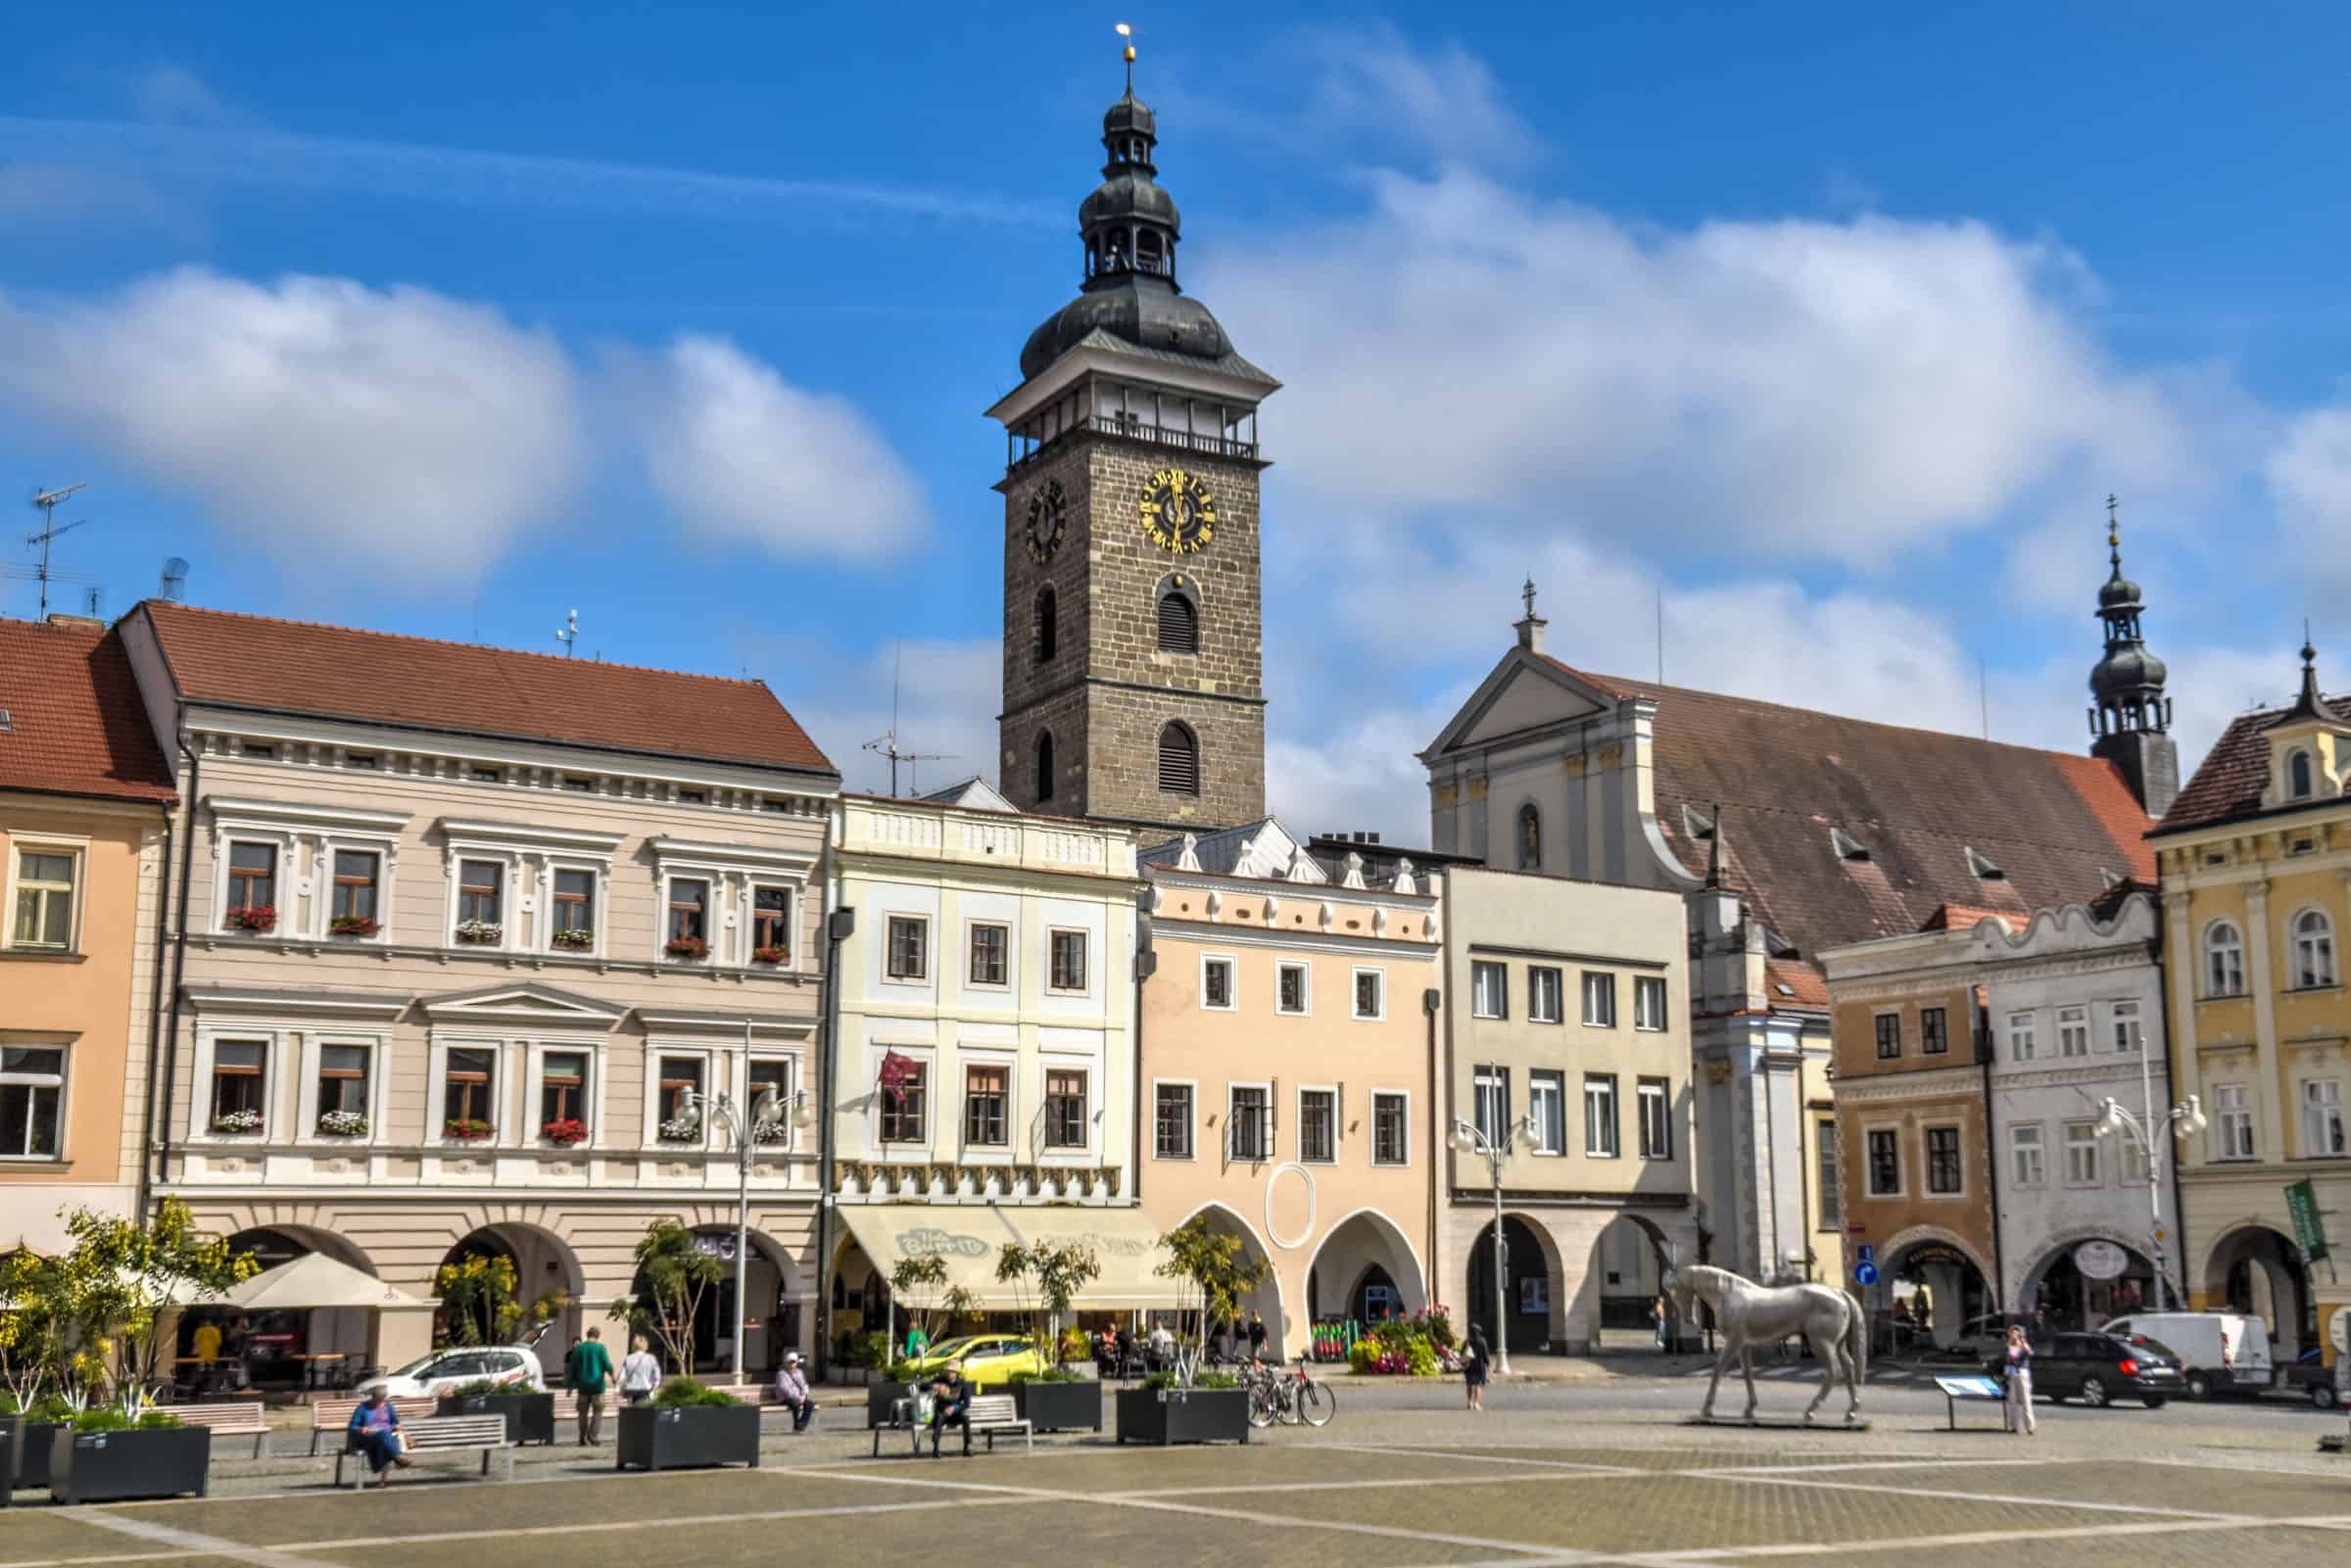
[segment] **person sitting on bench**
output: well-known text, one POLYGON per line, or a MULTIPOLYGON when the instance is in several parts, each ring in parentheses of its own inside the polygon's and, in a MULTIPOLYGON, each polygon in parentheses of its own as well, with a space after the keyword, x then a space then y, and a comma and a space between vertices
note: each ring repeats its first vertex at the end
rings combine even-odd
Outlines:
POLYGON ((934 1457, 939 1457, 942 1433, 945 1425, 966 1423, 973 1387, 963 1378, 960 1359, 949 1362, 936 1374, 926 1388, 935 1397, 930 1426, 934 1457))
POLYGON ((389 1467, 395 1464, 406 1468, 412 1463, 404 1452, 405 1444, 399 1435, 399 1416, 396 1408, 387 1398, 384 1384, 369 1387, 364 1401, 354 1411, 348 1430, 352 1442, 366 1458, 381 1486, 390 1484, 389 1467))
POLYGON ((775 1377, 773 1391, 776 1402, 792 1411, 795 1433, 804 1431, 814 1416, 816 1408, 801 1363, 801 1358, 796 1351, 787 1353, 784 1363, 775 1377))

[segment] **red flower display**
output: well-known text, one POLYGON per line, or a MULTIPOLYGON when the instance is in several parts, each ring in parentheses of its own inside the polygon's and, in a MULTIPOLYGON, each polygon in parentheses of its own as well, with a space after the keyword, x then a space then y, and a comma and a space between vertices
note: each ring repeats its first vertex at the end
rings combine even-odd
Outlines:
POLYGON ((543 1127, 543 1135, 548 1141, 560 1147, 569 1147, 584 1142, 589 1134, 584 1122, 573 1117, 547 1122, 543 1127))

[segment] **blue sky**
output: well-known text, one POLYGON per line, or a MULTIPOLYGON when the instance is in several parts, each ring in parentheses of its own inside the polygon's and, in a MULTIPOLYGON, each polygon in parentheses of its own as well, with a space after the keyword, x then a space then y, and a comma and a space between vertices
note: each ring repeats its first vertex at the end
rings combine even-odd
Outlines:
MULTIPOLYGON (((2351 59, 2339 7, 1989 7, 1919 19, 1872 6, 1284 10, 1238 6, 820 9, 451 6, 89 6, 11 16, 12 93, 0 121, 0 456, 22 487, 90 480, 58 559, 124 610, 181 554, 198 603, 541 648, 575 605, 587 653, 767 678, 861 786, 880 777, 859 745, 888 724, 893 645, 904 643, 903 734, 947 773, 993 771, 1002 439, 981 412, 1012 384, 1024 336, 1075 289, 1074 207, 1096 179, 1098 114, 1120 88, 1112 20, 1139 28, 1138 89, 1162 114, 1161 177, 1184 208, 1186 284, 1285 386, 1265 413, 1272 802, 1306 828, 1418 832, 1425 813, 1413 755, 1506 646, 1520 579, 1533 574, 1561 657, 1608 672, 1652 676, 1661 594, 1667 680, 1946 729, 1978 727, 1980 659, 1996 737, 2080 748, 2105 493, 2115 490, 2191 759, 2231 711, 2290 693, 2301 617, 2339 664, 2351 515, 2351 319, 2338 287, 2351 214, 2327 193, 2351 132, 2351 59)), ((8 579, 0 609, 30 614, 30 585, 8 579)))

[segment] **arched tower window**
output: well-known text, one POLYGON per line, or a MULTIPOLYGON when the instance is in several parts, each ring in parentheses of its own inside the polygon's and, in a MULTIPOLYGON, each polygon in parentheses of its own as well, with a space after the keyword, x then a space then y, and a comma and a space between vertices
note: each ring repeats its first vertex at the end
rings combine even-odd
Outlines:
POLYGON ((2225 997, 2240 995, 2244 990, 2243 945, 2239 929, 2231 922, 2220 920, 2207 928, 2205 939, 2207 997, 2225 997))
POLYGON ((1035 745, 1034 760, 1034 798, 1040 804, 1049 802, 1054 798, 1055 785, 1054 741, 1049 730, 1038 734, 1035 745))
POLYGON ((1161 731, 1158 743, 1158 783, 1161 792, 1196 796, 1200 793, 1198 745, 1194 735, 1181 723, 1170 722, 1161 731))
POLYGON ((2295 799, 2307 799, 2315 793, 2313 762, 2308 750, 2296 749, 2289 754, 2287 766, 2289 795, 2295 799))
POLYGON ((1520 870, 1540 870, 1542 865, 1541 821, 1538 809, 1531 801, 1522 805, 1517 815, 1517 865, 1520 870))
POLYGON ((2319 910, 2307 910, 2297 916, 2293 926, 2294 983, 2297 988, 2330 987, 2336 983, 2337 973, 2330 921, 2319 910))
POLYGON ((1198 653, 1198 612, 1192 601, 1178 591, 1170 590, 1162 594, 1157 606, 1157 646, 1162 651, 1192 654, 1198 653))
POLYGON ((1048 662, 1056 656, 1058 648, 1057 595, 1053 587, 1048 584, 1040 589, 1036 596, 1034 614, 1034 656, 1037 663, 1048 662))

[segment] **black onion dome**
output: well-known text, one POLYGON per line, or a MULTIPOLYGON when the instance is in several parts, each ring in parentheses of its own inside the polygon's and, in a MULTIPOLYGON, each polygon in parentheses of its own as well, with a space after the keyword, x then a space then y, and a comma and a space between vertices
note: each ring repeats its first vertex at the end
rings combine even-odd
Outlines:
POLYGON ((1176 291, 1168 279, 1131 273, 1092 287, 1069 303, 1032 332, 1022 352, 1019 362, 1024 380, 1035 376, 1097 328, 1142 348, 1174 351, 1215 361, 1233 352, 1227 335, 1205 305, 1176 291))
POLYGON ((2137 607, 2142 603, 2141 587, 2123 575, 2118 562, 2111 577, 2100 589, 2098 597, 2101 608, 2137 607))
POLYGON ((1123 171, 1108 178, 1080 205, 1079 216, 1081 232, 1102 221, 1139 216, 1176 228, 1180 220, 1178 209, 1167 191, 1145 175, 1123 171))
POLYGON ((1105 135, 1136 133, 1151 137, 1156 137, 1155 114, 1149 107, 1134 97, 1130 88, 1124 97, 1116 102, 1106 111, 1103 121, 1105 135))
POLYGON ((2101 702, 2124 699, 2163 687, 2168 677, 2168 668, 2160 658, 2140 646, 2123 645, 2112 650, 2094 666, 2089 677, 2089 689, 2101 702))

